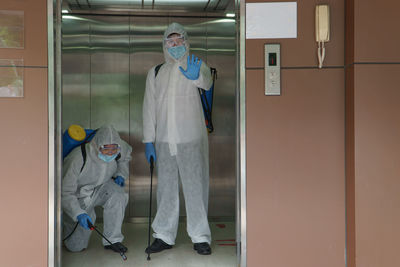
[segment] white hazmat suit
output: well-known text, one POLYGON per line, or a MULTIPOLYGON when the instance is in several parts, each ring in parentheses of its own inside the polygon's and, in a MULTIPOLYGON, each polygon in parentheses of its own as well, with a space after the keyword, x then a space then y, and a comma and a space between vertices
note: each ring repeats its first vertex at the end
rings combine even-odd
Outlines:
MULTIPOLYGON (((102 206, 104 209, 103 217, 104 221, 104 230, 103 234, 113 243, 121 242, 123 239, 121 228, 128 199, 128 194, 124 192, 123 188, 115 183, 112 177, 122 176, 125 180, 129 178, 129 162, 131 159, 132 148, 124 141, 120 137, 115 129, 111 126, 106 126, 98 129, 94 137, 89 143, 85 144, 86 150, 86 161, 84 167, 81 171, 84 162, 81 147, 77 147, 64 159, 62 189, 62 201, 64 234, 64 238, 72 232, 77 221, 77 216, 83 213, 87 213, 95 223, 96 215, 94 209, 95 206, 102 206), (108 144, 118 144, 120 147, 120 158, 107 163, 98 157, 100 146, 108 144)), ((85 229, 79 225, 73 233, 65 242, 66 247, 71 251, 80 251, 88 246, 88 242, 92 231, 85 229)), ((107 241, 103 239, 103 245, 110 245, 107 241)))
POLYGON ((188 35, 179 23, 172 23, 164 33, 164 40, 172 33, 178 33, 185 37, 186 54, 178 59, 172 58, 163 42, 163 48, 165 61, 155 77, 155 66, 148 71, 143 107, 143 125, 144 143, 155 143, 156 157, 156 168, 158 177, 157 194, 157 213, 152 226, 155 238, 161 239, 169 245, 175 244, 179 218, 179 176, 181 180, 185 200, 187 219, 187 231, 193 243, 211 242, 211 235, 207 217, 208 209, 209 174, 208 147, 208 136, 205 124, 198 87, 209 91, 212 84, 212 79, 210 69, 204 62, 201 66, 198 80, 189 80, 180 71, 179 66, 186 70, 189 51, 188 35))

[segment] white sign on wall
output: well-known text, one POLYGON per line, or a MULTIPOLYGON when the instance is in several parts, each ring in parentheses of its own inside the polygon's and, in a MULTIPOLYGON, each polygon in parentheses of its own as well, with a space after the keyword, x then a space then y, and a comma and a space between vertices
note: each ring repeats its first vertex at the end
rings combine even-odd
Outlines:
POLYGON ((246 39, 264 39, 271 38, 269 39, 286 38, 297 38, 297 2, 269 2, 267 3, 246 3, 246 39))

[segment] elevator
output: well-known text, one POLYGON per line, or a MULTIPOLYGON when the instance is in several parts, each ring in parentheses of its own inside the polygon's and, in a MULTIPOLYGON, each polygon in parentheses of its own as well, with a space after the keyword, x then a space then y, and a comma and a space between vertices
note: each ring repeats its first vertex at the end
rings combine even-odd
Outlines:
POLYGON ((133 157, 130 168, 129 189, 130 198, 127 215, 129 219, 146 217, 149 192, 149 170, 144 155, 144 146, 142 142, 142 105, 147 71, 153 66, 163 62, 162 43, 162 35, 168 24, 174 21, 183 24, 188 32, 191 48, 191 52, 201 58, 210 66, 217 69, 213 110, 213 121, 215 125, 215 131, 209 135, 210 159, 210 208, 209 213, 211 217, 234 217, 235 209, 235 163, 236 145, 235 90, 236 86, 235 69, 235 21, 231 19, 207 18, 113 16, 112 16, 68 15, 63 17, 63 55, 62 59, 63 79, 63 131, 71 124, 77 124, 94 130, 104 124, 112 124, 118 131, 123 139, 133 147, 133 157))
MULTIPOLYGON (((150 186, 149 164, 145 160, 142 127, 142 107, 147 73, 150 68, 163 62, 162 39, 163 33, 170 23, 177 22, 183 25, 189 36, 190 54, 194 54, 203 60, 209 66, 217 70, 217 78, 214 85, 213 122, 215 130, 209 136, 209 156, 210 176, 209 209, 208 213, 210 222, 235 222, 237 214, 237 173, 238 147, 237 52, 237 17, 228 14, 235 14, 235 0, 217 1, 175 1, 69 1, 63 2, 62 29, 62 132, 72 124, 78 124, 85 128, 95 129, 105 124, 112 124, 123 139, 133 147, 130 175, 126 182, 125 190, 129 195, 129 201, 125 213, 125 222, 130 223, 143 223, 148 221, 150 186)), ((183 197, 181 189, 180 213, 182 222, 186 219, 183 197)), ((153 193, 158 182, 155 176, 153 193)), ((152 215, 155 215, 157 207, 153 206, 152 215)), ((154 193, 152 203, 156 203, 156 197, 154 193)), ((102 212, 96 212, 101 219, 102 212)))

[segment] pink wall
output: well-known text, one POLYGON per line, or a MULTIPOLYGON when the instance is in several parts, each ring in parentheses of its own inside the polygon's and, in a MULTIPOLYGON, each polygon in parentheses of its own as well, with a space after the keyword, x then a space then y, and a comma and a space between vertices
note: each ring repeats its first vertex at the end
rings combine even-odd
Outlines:
POLYGON ((247 169, 247 200, 248 266, 272 266, 283 267, 290 266, 303 267, 317 266, 331 267, 344 266, 345 223, 344 214, 344 111, 343 70, 339 69, 326 71, 306 70, 283 70, 282 75, 282 85, 285 95, 274 97, 263 96, 263 71, 249 71, 247 75, 247 169))
POLYGON ((400 7, 400 2, 395 0, 375 1, 348 0, 348 45, 349 51, 347 61, 349 65, 347 73, 347 95, 349 100, 346 104, 348 112, 347 144, 348 230, 348 248, 349 267, 383 267, 400 266, 400 257, 398 252, 400 235, 399 225, 400 189, 400 160, 400 107, 399 103, 400 95, 399 89, 400 79, 400 36, 396 34, 389 34, 397 31, 400 24, 400 18, 397 11, 400 7))
POLYGON ((400 108, 399 102, 400 98, 400 64, 394 66, 390 65, 360 65, 355 68, 355 193, 356 207, 355 211, 356 262, 357 267, 379 267, 400 266, 399 244, 400 236, 400 214, 399 210, 400 202, 400 108))
POLYGON ((0 58, 17 59, 24 59, 24 98, 0 98, 0 111, 2 150, 0 154, 1 170, 0 190, 2 241, 0 245, 0 266, 47 266, 47 245, 48 221, 47 217, 48 205, 48 159, 47 82, 47 27, 46 0, 31 1, 27 0, 2 0, 0 4, 0 10, 23 10, 25 18, 25 49, 10 49, 0 48, 0 58))
MULTIPOLYGON (((317 69, 317 45, 314 39, 314 12, 318 0, 297 1, 298 9, 298 38, 288 39, 247 40, 246 45, 247 181, 247 262, 249 267, 286 267, 290 266, 303 267, 345 267, 345 170, 344 166, 345 146, 345 127, 344 24, 344 1, 324 1, 331 5, 331 28, 332 40, 326 44, 326 58, 324 66, 333 68, 317 69), (264 43, 281 43, 281 78, 282 96, 264 96, 264 43)), ((245 1, 248 2, 268 2, 266 1, 245 1)))
MULTIPOLYGON (((307 68, 316 65, 315 48, 313 37, 313 12, 318 0, 298 1, 298 38, 278 40, 246 40, 247 153, 247 198, 248 266, 344 266, 344 241, 346 245, 347 267, 383 267, 400 266, 400 257, 398 251, 400 216, 398 211, 400 206, 400 141, 400 107, 399 103, 400 65, 400 36, 396 33, 400 24, 398 13, 400 2, 395 0, 375 1, 354 0, 348 1, 323 1, 331 6, 331 40, 327 45, 327 54, 325 66, 341 66, 345 55, 346 68, 316 70, 307 68), (267 42, 281 42, 282 66, 292 68, 282 70, 282 95, 277 97, 264 97, 263 92, 264 85, 262 45, 267 42), (344 227, 344 206, 346 206, 346 233, 344 227), (346 25, 343 17, 346 10, 346 25)), ((276 1, 251 0, 246 2, 272 2, 276 1)))

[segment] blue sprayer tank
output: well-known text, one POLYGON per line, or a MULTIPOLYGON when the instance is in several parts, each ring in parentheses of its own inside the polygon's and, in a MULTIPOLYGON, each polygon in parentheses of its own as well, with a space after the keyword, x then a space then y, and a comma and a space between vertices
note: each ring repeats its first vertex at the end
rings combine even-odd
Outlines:
POLYGON ((74 125, 70 125, 63 135, 63 159, 76 147, 80 145, 85 142, 89 142, 93 137, 95 135, 91 133, 95 132, 95 130, 89 129, 85 129, 82 127, 78 125, 72 124, 74 125))

